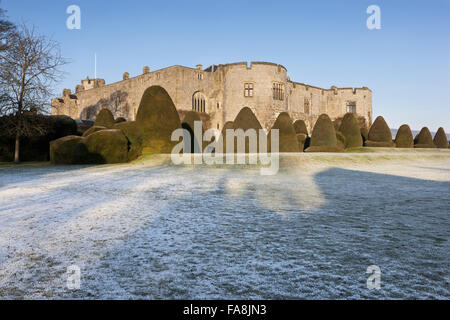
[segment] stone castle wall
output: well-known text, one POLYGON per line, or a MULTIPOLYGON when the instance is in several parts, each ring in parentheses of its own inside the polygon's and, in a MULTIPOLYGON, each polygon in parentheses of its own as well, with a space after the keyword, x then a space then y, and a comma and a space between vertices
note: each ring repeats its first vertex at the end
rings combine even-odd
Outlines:
POLYGON ((204 127, 221 129, 226 121, 232 121, 243 107, 249 107, 255 114, 265 129, 269 130, 280 112, 288 112, 293 120, 303 119, 311 129, 320 113, 326 113, 333 119, 341 117, 347 112, 347 102, 355 102, 357 115, 370 124, 372 115, 372 92, 367 88, 337 88, 323 89, 291 81, 287 76, 287 69, 280 65, 263 62, 241 63, 212 66, 204 70, 200 64, 195 68, 180 66, 174 66, 151 72, 146 66, 141 75, 131 78, 126 72, 122 81, 106 85, 103 79, 85 79, 76 88, 76 92, 72 93, 66 88, 63 93, 63 97, 52 100, 52 114, 64 114, 76 119, 93 119, 102 108, 109 108, 116 117, 123 117, 130 121, 134 121, 143 92, 152 85, 159 85, 167 90, 179 112, 181 120, 187 111, 193 110, 193 96, 199 91, 205 100, 204 110, 197 110, 206 123, 204 127), (283 87, 283 99, 274 99, 273 91, 274 83, 283 87), (253 84, 253 95, 249 97, 244 96, 244 87, 246 83, 253 84))

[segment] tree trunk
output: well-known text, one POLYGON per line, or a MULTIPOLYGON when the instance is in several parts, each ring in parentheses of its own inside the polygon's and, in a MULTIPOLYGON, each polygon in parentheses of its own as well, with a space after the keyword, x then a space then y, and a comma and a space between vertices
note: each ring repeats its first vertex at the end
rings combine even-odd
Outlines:
POLYGON ((20 149, 20 135, 18 134, 16 134, 15 142, 15 146, 14 161, 16 163, 20 163, 19 153, 20 149))

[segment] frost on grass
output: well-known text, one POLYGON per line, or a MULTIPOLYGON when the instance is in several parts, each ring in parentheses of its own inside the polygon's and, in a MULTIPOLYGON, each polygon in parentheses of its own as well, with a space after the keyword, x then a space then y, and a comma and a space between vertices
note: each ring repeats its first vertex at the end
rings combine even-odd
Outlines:
POLYGON ((260 176, 257 168, 235 169, 229 168, 158 166, 147 163, 90 167, 85 166, 0 168, 0 298, 149 298, 153 299, 228 298, 450 298, 448 278, 450 222, 449 218, 450 164, 448 160, 379 163, 369 157, 367 161, 335 162, 339 165, 305 163, 282 169, 276 176, 260 176), (380 266, 382 273, 382 290, 369 291, 366 286, 366 267, 373 264, 380 266), (81 290, 66 289, 67 267, 74 264, 81 268, 81 290))

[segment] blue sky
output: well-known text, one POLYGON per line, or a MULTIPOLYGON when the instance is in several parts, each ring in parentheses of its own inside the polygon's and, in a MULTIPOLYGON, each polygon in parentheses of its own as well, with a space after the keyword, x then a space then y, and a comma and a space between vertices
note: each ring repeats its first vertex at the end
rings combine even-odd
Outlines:
POLYGON ((94 52, 97 52, 97 75, 108 83, 120 80, 126 70, 133 76, 140 74, 145 64, 154 70, 176 64, 194 67, 197 63, 207 65, 243 61, 270 61, 285 65, 292 80, 326 88, 335 85, 339 87, 356 87, 367 86, 373 90, 373 115, 383 115, 393 129, 406 122, 415 130, 427 125, 434 132, 440 125, 450 133, 450 18, 450 0, 418 1, 383 1, 373 0, 319 1, 281 0, 275 1, 251 0, 167 1, 41 0, 1 0, 0 7, 7 9, 10 20, 36 25, 39 31, 60 42, 63 55, 72 62, 64 68, 68 76, 54 89, 58 96, 64 87, 74 89, 81 79, 94 74, 94 52), (66 8, 74 3, 81 8, 81 30, 66 29, 66 8), (375 4, 381 8, 381 30, 367 30, 367 6, 375 4))

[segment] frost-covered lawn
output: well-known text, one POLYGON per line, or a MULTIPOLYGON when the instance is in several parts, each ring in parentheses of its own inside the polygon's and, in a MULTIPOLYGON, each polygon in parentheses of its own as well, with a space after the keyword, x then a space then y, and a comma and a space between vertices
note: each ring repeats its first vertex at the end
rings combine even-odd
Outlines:
POLYGON ((276 176, 260 176, 258 168, 206 167, 181 167, 168 165, 153 159, 132 164, 104 166, 0 166, 0 298, 148 298, 152 299, 201 298, 449 298, 450 178, 450 156, 432 156, 389 159, 381 155, 309 156, 305 155, 286 157, 283 168, 276 176), (71 264, 81 267, 81 290, 70 290, 66 287, 67 269, 71 264), (370 264, 381 267, 381 290, 368 290, 366 269, 370 264))

